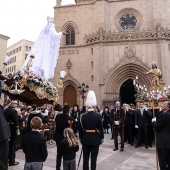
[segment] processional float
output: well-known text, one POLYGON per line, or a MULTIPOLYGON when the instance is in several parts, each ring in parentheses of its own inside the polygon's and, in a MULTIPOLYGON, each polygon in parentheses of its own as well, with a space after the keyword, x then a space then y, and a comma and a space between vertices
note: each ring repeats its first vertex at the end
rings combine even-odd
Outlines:
MULTIPOLYGON (((35 104, 38 106, 45 104, 51 104, 56 105, 59 99, 59 88, 63 88, 63 80, 66 74, 65 70, 60 72, 60 79, 58 83, 56 88, 52 82, 48 81, 49 79, 54 77, 54 73, 57 62, 59 52, 60 42, 61 37, 63 33, 57 33, 55 30, 55 26, 52 18, 48 17, 48 23, 41 32, 35 43, 33 45, 21 70, 7 74, 7 75, 0 74, 0 78, 4 83, 2 91, 9 96, 10 99, 14 100, 18 100, 27 104, 35 104)), ((4 63, 4 68, 6 64, 7 58, 4 63)))
MULTIPOLYGON (((135 94, 136 100, 136 104, 139 109, 140 102, 146 103, 145 104, 151 109, 153 113, 153 118, 155 118, 156 117, 155 110, 159 110, 161 107, 163 102, 168 101, 170 101, 170 86, 166 87, 163 88, 163 79, 161 71, 157 67, 156 63, 153 62, 152 65, 152 69, 145 73, 146 75, 151 74, 152 80, 152 85, 150 89, 148 90, 145 85, 142 85, 139 83, 138 76, 133 80, 133 84, 135 88, 136 92, 136 96, 135 94)), ((156 149, 156 158, 157 170, 158 170, 158 160, 157 147, 156 149)), ((155 133, 155 148, 156 146, 156 131, 154 131, 155 133)))
MULTIPOLYGON (((150 89, 145 86, 146 85, 141 85, 139 81, 139 77, 137 75, 136 77, 133 81, 133 84, 135 88, 136 93, 135 98, 136 96, 136 104, 138 108, 140 104, 140 102, 143 102, 148 105, 149 108, 154 110, 161 107, 163 102, 166 101, 170 101, 170 86, 166 87, 163 88, 163 79, 161 71, 157 67, 156 63, 152 63, 152 69, 145 73, 146 75, 151 74, 152 80, 152 85, 150 89)), ((155 118, 155 115, 154 116, 155 118)))

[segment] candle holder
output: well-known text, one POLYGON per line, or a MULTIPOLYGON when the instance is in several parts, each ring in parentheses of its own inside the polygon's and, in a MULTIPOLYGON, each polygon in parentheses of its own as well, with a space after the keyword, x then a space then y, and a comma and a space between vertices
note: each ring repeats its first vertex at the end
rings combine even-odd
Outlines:
POLYGON ((62 88, 63 88, 63 80, 66 74, 66 72, 64 71, 60 71, 60 78, 58 84, 57 82, 57 87, 62 88))
MULTIPOLYGON (((160 88, 154 89, 150 89, 150 91, 147 91, 147 89, 145 85, 141 85, 138 80, 138 76, 135 76, 137 77, 133 80, 133 84, 135 88, 136 93, 135 98, 136 96, 136 102, 141 102, 139 101, 146 102, 158 102, 162 103, 164 101, 169 101, 170 99, 170 86, 166 87, 164 87, 164 90, 160 90, 160 88)), ((147 104, 151 106, 151 104, 147 104)))
MULTIPOLYGON (((19 95, 25 91, 26 90, 16 88, 19 86, 20 88, 20 86, 15 80, 15 89, 11 89, 9 91, 8 89, 9 93, 14 94, 19 94, 19 95)), ((12 88, 14 86, 10 87, 12 88)))

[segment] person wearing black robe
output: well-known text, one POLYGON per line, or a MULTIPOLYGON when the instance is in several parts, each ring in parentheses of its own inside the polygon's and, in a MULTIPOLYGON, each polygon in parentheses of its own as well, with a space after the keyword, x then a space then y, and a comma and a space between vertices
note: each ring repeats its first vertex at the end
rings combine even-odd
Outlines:
POLYGON ((0 104, 0 169, 3 170, 7 170, 8 168, 8 160, 9 144, 9 139, 11 135, 10 129, 8 124, 4 116, 4 110, 2 106, 0 104))
POLYGON ((158 155, 160 170, 169 170, 170 168, 170 102, 168 101, 164 101, 166 102, 163 102, 161 110, 163 110, 162 111, 158 117, 152 119, 152 124, 154 128, 156 131, 156 144, 158 155))
POLYGON ((9 155, 8 153, 9 166, 17 165, 20 163, 15 161, 15 158, 16 154, 15 156, 16 146, 17 137, 19 134, 19 129, 18 118, 18 114, 16 110, 16 108, 18 104, 18 102, 16 101, 11 101, 11 102, 10 106, 6 109, 4 110, 4 114, 7 122, 10 128, 11 134, 10 140, 9 143, 9 155))

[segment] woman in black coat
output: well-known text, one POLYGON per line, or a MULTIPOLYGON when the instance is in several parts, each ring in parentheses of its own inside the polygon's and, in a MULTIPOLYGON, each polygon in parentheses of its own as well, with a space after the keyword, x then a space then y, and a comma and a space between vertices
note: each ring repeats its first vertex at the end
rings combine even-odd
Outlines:
POLYGON ((71 115, 74 119, 76 123, 75 125, 75 129, 73 129, 76 135, 77 135, 78 128, 79 124, 78 122, 80 114, 80 111, 78 105, 74 105, 73 108, 71 115))
POLYGON ((106 129, 108 134, 109 132, 108 131, 110 127, 110 114, 108 106, 105 106, 104 110, 102 114, 103 126, 105 132, 106 134, 106 129))

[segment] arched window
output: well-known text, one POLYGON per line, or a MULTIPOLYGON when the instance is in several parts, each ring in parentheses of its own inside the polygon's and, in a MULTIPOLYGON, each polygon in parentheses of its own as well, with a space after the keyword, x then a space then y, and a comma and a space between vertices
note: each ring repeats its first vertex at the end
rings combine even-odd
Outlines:
POLYGON ((72 26, 69 26, 66 31, 66 45, 75 45, 75 32, 72 26))

